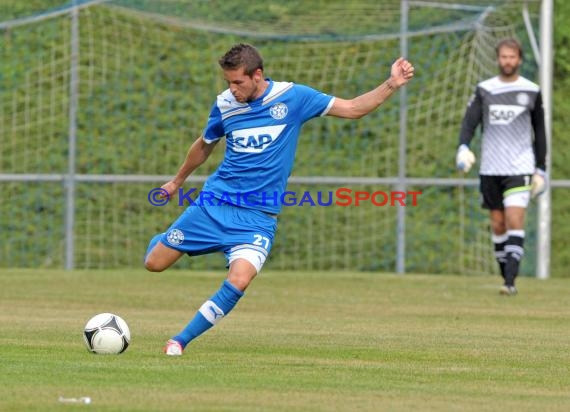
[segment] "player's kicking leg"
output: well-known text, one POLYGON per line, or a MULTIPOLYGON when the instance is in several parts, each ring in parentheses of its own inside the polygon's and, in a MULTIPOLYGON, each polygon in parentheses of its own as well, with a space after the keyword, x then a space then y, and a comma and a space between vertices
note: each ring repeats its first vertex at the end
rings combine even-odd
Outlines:
MULTIPOLYGON (((168 341, 164 350, 167 355, 172 356, 180 356, 188 343, 208 330, 222 320, 236 305, 255 276, 257 275, 259 268, 249 261, 243 258, 239 258, 230 263, 229 272, 227 278, 222 284, 218 291, 209 299, 203 303, 194 317, 180 333, 168 341)), ((257 255, 254 261, 259 262, 257 255)))
POLYGON ((223 251, 227 259, 229 268, 227 278, 213 295, 205 301, 185 328, 167 342, 165 349, 167 355, 176 356, 181 355, 187 344, 208 330, 224 318, 236 305, 253 279, 261 269, 270 251, 277 225, 277 219, 262 212, 227 205, 216 207, 190 207, 170 228, 160 239, 160 241, 147 256, 146 265, 150 270, 162 270, 170 265, 185 253, 191 256, 223 251), (166 253, 171 246, 175 252, 166 253))

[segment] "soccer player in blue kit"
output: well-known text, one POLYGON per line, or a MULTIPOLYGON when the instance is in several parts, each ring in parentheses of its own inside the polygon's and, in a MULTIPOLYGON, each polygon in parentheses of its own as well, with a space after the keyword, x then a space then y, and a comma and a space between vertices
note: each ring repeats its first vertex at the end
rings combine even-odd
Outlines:
POLYGON ((193 142, 182 165, 173 179, 162 186, 165 193, 172 197, 193 171, 206 161, 217 143, 225 137, 226 143, 225 157, 218 168, 205 182, 201 192, 211 195, 210 201, 190 205, 168 229, 151 240, 145 256, 145 266, 148 271, 160 272, 171 266, 184 254, 192 256, 224 251, 229 269, 226 279, 218 290, 201 307, 185 328, 168 341, 164 350, 167 355, 180 356, 188 343, 216 324, 233 309, 250 283, 261 269, 271 249, 281 206, 278 200, 285 189, 293 166, 297 142, 303 124, 310 119, 326 115, 350 119, 358 119, 376 109, 400 87, 406 84, 414 75, 414 66, 401 56, 392 64, 389 78, 374 89, 349 100, 331 96, 306 86, 288 82, 280 82, 264 77, 262 57, 252 45, 236 44, 218 61, 229 88, 218 96, 212 107, 207 124, 201 136, 193 142))

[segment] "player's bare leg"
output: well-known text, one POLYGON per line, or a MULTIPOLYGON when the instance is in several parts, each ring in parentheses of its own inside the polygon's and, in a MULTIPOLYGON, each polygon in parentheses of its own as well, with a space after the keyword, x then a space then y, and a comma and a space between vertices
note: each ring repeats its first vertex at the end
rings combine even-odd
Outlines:
POLYGON ((257 270, 250 262, 245 259, 237 259, 231 263, 228 274, 227 279, 230 283, 242 292, 246 290, 246 289, 257 274, 257 270))
POLYGON ((167 247, 159 241, 155 243, 155 245, 150 248, 146 255, 144 264, 146 269, 153 272, 162 272, 176 262, 183 254, 183 253, 177 250, 167 247))
POLYGON ((525 217, 526 209, 522 207, 516 207, 512 206, 505 208, 505 222, 507 230, 523 230, 524 226, 525 217))

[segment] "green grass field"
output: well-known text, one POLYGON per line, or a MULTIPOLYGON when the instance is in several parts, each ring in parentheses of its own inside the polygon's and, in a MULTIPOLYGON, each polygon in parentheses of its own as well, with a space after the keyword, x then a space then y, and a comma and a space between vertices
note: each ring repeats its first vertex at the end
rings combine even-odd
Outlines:
POLYGON ((1 270, 0 277, 0 411, 39 411, 88 409, 95 411, 524 411, 567 411, 570 404, 570 327, 570 280, 554 279, 545 281, 521 278, 517 297, 503 297, 498 294, 499 278, 378 274, 374 273, 314 273, 266 272, 256 279, 234 312, 216 327, 190 345, 182 358, 167 358, 161 351, 165 340, 180 329, 223 279, 220 274, 180 271, 152 274, 142 270, 110 271, 1 270), (123 355, 93 355, 86 350, 81 334, 85 323, 94 314, 108 311, 118 313, 130 324, 132 344, 123 355), (91 405, 63 405, 57 398, 92 397, 91 405))

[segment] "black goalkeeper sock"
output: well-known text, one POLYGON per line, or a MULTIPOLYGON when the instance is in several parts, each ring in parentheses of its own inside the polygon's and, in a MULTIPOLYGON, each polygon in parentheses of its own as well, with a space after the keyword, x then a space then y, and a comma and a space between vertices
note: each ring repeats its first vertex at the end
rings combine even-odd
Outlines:
POLYGON ((505 284, 512 287, 519 272, 520 261, 524 255, 524 230, 511 230, 507 232, 508 238, 505 246, 506 260, 504 269, 505 271, 505 284))
POLYGON ((505 278, 505 273, 506 257, 505 246, 507 242, 508 238, 507 232, 500 235, 492 234, 492 241, 494 245, 494 251, 496 260, 499 266, 501 275, 504 280, 505 278))

